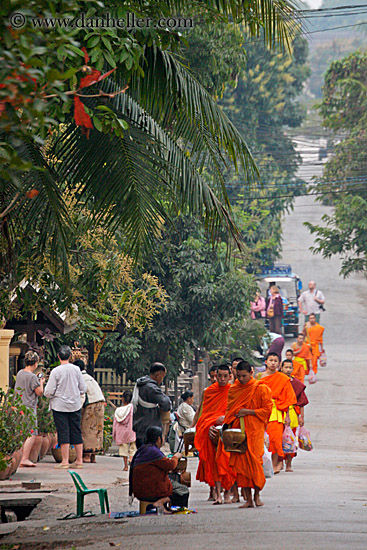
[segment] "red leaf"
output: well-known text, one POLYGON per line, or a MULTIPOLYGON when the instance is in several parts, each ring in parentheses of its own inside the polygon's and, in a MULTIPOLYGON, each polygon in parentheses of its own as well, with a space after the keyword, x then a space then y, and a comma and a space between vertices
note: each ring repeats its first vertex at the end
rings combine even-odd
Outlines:
POLYGON ((26 196, 30 199, 32 199, 38 196, 39 192, 37 189, 33 189, 31 190, 27 192, 26 191, 26 196))
POLYGON ((90 58, 89 57, 89 56, 85 47, 82 47, 81 49, 84 53, 85 64, 87 64, 88 63, 90 58))
POLYGON ((101 75, 100 71, 94 69, 93 68, 91 74, 88 75, 82 78, 81 78, 79 87, 82 88, 89 86, 96 83, 100 80, 100 75, 101 75))
POLYGON ((104 74, 98 78, 98 82, 102 80, 108 76, 116 70, 116 68, 113 69, 104 74))
POLYGON ((81 127, 82 132, 86 134, 87 138, 89 137, 89 129, 93 128, 92 120, 91 120, 90 116, 86 113, 84 105, 77 95, 74 98, 74 116, 75 124, 81 127))

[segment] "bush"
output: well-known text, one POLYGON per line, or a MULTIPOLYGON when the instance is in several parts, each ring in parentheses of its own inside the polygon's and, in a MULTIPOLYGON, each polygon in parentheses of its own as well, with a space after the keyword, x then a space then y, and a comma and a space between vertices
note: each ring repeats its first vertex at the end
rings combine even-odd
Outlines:
POLYGON ((4 470, 7 465, 5 458, 21 448, 24 442, 33 432, 35 428, 35 419, 31 411, 23 403, 20 395, 10 388, 7 392, 0 390, 0 471, 4 470))

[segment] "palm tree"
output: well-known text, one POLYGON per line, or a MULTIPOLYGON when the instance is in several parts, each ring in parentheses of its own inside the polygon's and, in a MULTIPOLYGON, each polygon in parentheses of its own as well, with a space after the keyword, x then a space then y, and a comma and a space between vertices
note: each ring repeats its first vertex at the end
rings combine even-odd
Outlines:
MULTIPOLYGON (((257 179, 257 170, 244 140, 213 99, 192 75, 177 52, 162 47, 159 41, 144 45, 143 75, 141 69, 130 72, 129 89, 124 93, 118 93, 126 84, 127 73, 124 65, 120 64, 113 75, 83 90, 83 101, 95 124, 88 137, 82 134, 70 113, 48 141, 47 148, 34 142, 18 143, 14 146, 20 158, 36 167, 22 178, 21 192, 17 183, 7 182, 0 190, 0 216, 2 247, 2 259, 9 258, 6 271, 12 271, 10 263, 15 249, 22 250, 19 234, 32 235, 32 247, 41 253, 46 247, 50 247, 53 261, 67 268, 68 232, 71 228, 67 210, 67 196, 72 193, 93 207, 96 221, 107 220, 112 233, 118 226, 125 236, 128 253, 137 258, 151 246, 162 223, 170 221, 173 213, 178 211, 197 215, 204 220, 214 239, 223 227, 241 247, 241 241, 233 220, 222 176, 223 167, 231 162, 237 170, 242 167, 247 181, 257 179), (205 175, 210 173, 210 185, 205 175), (102 92, 103 98, 96 97, 102 92)), ((183 13, 195 8, 201 13, 227 20, 244 21, 253 36, 257 36, 263 28, 265 42, 272 47, 277 43, 286 48, 296 29, 298 19, 293 2, 286 0, 251 0, 246 4, 239 0, 219 0, 151 2, 129 1, 129 10, 146 14, 150 4, 163 13, 183 13)))

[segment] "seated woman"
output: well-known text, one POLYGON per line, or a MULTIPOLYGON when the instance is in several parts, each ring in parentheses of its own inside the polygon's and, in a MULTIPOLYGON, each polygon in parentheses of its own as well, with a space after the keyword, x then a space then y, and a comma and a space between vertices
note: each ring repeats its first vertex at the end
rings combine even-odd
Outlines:
POLYGON ((129 483, 129 493, 130 497, 135 497, 140 500, 151 502, 157 507, 162 507, 171 504, 174 506, 188 506, 189 491, 187 487, 175 481, 170 480, 168 473, 173 471, 177 466, 181 453, 177 453, 171 458, 167 458, 160 449, 163 443, 162 431, 161 427, 151 426, 146 429, 145 444, 139 448, 134 457, 130 466, 129 483))
POLYGON ((180 445, 183 435, 186 430, 192 426, 193 420, 195 415, 195 411, 192 406, 194 401, 194 393, 190 390, 186 390, 181 396, 182 403, 179 406, 177 410, 177 416, 178 420, 173 424, 172 429, 174 433, 175 437, 174 446, 174 451, 177 451, 180 445))

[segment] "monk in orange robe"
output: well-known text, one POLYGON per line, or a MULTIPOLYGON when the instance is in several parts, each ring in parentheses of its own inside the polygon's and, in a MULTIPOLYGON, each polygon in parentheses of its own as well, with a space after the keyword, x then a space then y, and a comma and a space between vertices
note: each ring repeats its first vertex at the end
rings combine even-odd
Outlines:
POLYGON ((293 376, 299 379, 303 384, 304 382, 305 374, 308 374, 310 367, 311 369, 312 355, 311 350, 309 345, 305 341, 305 336, 303 333, 299 333, 296 341, 291 345, 294 356, 294 361, 298 363, 298 365, 293 376))
MULTIPOLYGON (((247 440, 247 449, 245 453, 230 452, 229 465, 236 478, 238 486, 244 488, 246 503, 239 508, 246 508, 264 505, 260 499, 260 492, 266 483, 262 465, 262 458, 264 451, 264 433, 272 408, 271 391, 264 383, 253 379, 253 367, 246 361, 242 361, 237 364, 237 379, 229 390, 227 410, 225 415, 223 429, 229 426, 236 428, 240 427, 240 417, 244 417, 247 440), (251 495, 254 488, 254 496, 251 495)), ((218 470, 221 475, 227 474, 223 467, 221 449, 222 441, 219 442, 217 456, 218 470)))
POLYGON ((300 381, 304 380, 305 374, 305 369, 302 363, 300 362, 295 360, 294 356, 293 351, 292 349, 287 349, 285 353, 285 357, 288 361, 292 361, 293 367, 293 377, 299 380, 300 381))
POLYGON ((311 346, 312 356, 312 368, 315 373, 317 373, 318 367, 318 360, 323 350, 323 339, 324 327, 317 323, 315 314, 310 314, 308 323, 306 325, 306 331, 309 342, 311 346))
MULTIPOLYGON (((299 380, 292 376, 293 370, 293 364, 291 360, 285 359, 282 363, 280 371, 290 378, 293 389, 297 399, 297 404, 289 407, 290 426, 295 436, 298 426, 304 426, 304 408, 309 402, 305 392, 306 386, 299 380)), ((296 451, 295 453, 287 453, 285 456, 286 468, 285 472, 293 472, 292 465, 292 460, 297 455, 296 451)))
MULTIPOLYGON (((204 391, 204 395, 201 415, 196 426, 196 434, 194 443, 195 447, 199 452, 199 462, 196 479, 216 488, 215 493, 215 500, 213 504, 222 504, 221 489, 221 484, 216 462, 216 456, 217 448, 212 442, 210 436, 212 428, 218 425, 222 425, 227 405, 228 392, 231 385, 229 384, 230 370, 228 365, 219 365, 217 372, 217 381, 204 391)), ((230 502, 229 494, 226 489, 225 498, 226 503, 230 502)), ((229 455, 227 452, 227 463, 229 468, 229 455)), ((230 489, 231 485, 227 488, 230 489)))
POLYGON ((267 432, 269 436, 269 450, 272 454, 272 458, 274 474, 279 473, 282 468, 284 456, 282 442, 284 424, 290 425, 289 409, 290 405, 296 405, 297 399, 289 378, 284 374, 278 371, 280 360, 279 356, 275 352, 270 352, 266 357, 265 363, 266 367, 265 372, 259 374, 259 379, 271 389, 273 406, 267 428, 267 432))

